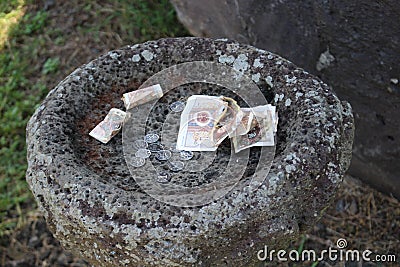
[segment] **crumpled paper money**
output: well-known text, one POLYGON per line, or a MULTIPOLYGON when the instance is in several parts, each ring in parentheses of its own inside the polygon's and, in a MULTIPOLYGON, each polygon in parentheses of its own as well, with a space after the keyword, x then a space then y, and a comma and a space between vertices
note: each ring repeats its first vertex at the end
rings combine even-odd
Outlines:
POLYGON ((237 126, 233 134, 233 136, 236 136, 245 134, 249 132, 251 128, 254 116, 253 112, 249 109, 242 108, 241 111, 243 114, 242 118, 240 122, 237 126))
MULTIPOLYGON (((181 115, 180 126, 176 148, 177 150, 194 151, 215 151, 226 137, 231 138, 236 153, 244 149, 255 146, 275 146, 274 134, 277 132, 278 117, 275 106, 269 105, 259 106, 251 108, 240 108, 236 101, 230 97, 220 96, 194 95, 188 98, 187 103, 181 115)), ((96 126, 89 134, 91 136, 104 143, 106 143, 119 132, 123 124, 126 114, 125 112, 113 107, 107 115, 105 119, 96 126)), ((134 107, 162 97, 163 93, 161 86, 158 84, 124 94, 122 98, 127 110, 134 107)))
POLYGON ((103 121, 102 121, 97 125, 95 127, 89 134, 91 136, 103 143, 108 143, 111 139, 113 137, 121 130, 126 114, 124 111, 114 108, 112 108, 106 116, 103 121))
POLYGON ((243 108, 242 110, 246 112, 250 112, 254 114, 254 117, 252 122, 251 129, 246 134, 240 135, 236 135, 232 137, 232 142, 236 153, 247 148, 257 146, 275 146, 274 136, 274 132, 276 132, 277 122, 277 117, 275 113, 275 107, 271 105, 264 105, 251 108, 243 108))
POLYGON ((142 89, 130 92, 123 94, 123 95, 122 99, 127 110, 155 99, 160 99, 163 95, 163 91, 160 85, 156 84, 142 89))
POLYGON ((228 103, 228 105, 224 113, 217 123, 215 128, 213 130, 213 138, 214 144, 218 146, 227 136, 232 137, 233 133, 241 122, 243 117, 243 113, 235 100, 227 97, 222 96, 219 98, 228 103))
POLYGON ((220 143, 227 137, 231 138, 236 153, 244 149, 255 146, 275 146, 274 135, 277 129, 278 119, 275 106, 269 105, 271 104, 249 108, 240 108, 232 98, 200 95, 194 95, 189 98, 186 106, 181 115, 180 128, 178 135, 177 150, 196 151, 215 151, 220 143))

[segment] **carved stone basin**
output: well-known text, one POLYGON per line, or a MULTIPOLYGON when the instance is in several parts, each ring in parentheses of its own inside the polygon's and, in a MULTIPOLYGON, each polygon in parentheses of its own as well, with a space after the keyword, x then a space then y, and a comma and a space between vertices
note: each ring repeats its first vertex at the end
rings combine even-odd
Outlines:
MULTIPOLYGON (((354 127, 350 104, 340 101, 325 83, 277 55, 231 41, 200 38, 176 38, 148 42, 113 51, 77 69, 52 90, 32 117, 27 128, 28 162, 27 180, 52 232, 65 248, 74 252, 96 266, 248 266, 257 262, 257 251, 267 246, 272 249, 281 248, 315 223, 334 196, 350 161, 354 127), (134 180, 124 157, 123 134, 118 134, 107 144, 102 144, 87 134, 102 119, 112 107, 123 109, 122 94, 137 89, 154 74, 177 64, 197 61, 211 61, 229 66, 253 80, 269 103, 277 106, 279 118, 275 155, 269 173, 264 172, 263 183, 250 191, 245 184, 254 173, 261 149, 250 149, 249 161, 237 186, 223 196, 205 205, 182 207, 162 202, 146 193, 134 180)), ((168 103, 178 98, 183 99, 193 94, 224 94, 226 88, 198 83, 190 83, 166 94, 151 111, 147 128, 168 117, 168 103)), ((203 174, 182 172, 180 177, 189 185, 197 182, 206 183, 225 172, 224 153, 229 153, 230 142, 225 142, 216 156, 217 160, 203 174)), ((147 167, 140 174, 147 178, 147 167)))

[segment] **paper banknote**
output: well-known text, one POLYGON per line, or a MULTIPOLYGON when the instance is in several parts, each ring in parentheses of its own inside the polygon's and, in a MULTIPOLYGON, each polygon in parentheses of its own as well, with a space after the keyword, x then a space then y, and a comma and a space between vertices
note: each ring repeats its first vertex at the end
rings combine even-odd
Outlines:
POLYGON ((232 137, 235 130, 242 123, 243 113, 235 100, 231 98, 221 96, 220 98, 228 104, 226 110, 218 122, 216 126, 213 131, 213 140, 215 145, 219 145, 227 136, 232 137))
POLYGON ((275 146, 274 135, 274 130, 276 132, 277 118, 274 106, 270 105, 264 105, 251 108, 242 108, 243 112, 252 112, 254 115, 252 122, 250 131, 243 135, 236 135, 232 137, 232 142, 236 153, 242 150, 250 147, 259 146, 275 146))
POLYGON ((266 109, 269 114, 269 115, 272 120, 273 132, 275 133, 277 132, 278 118, 278 114, 276 110, 276 106, 271 106, 273 105, 268 104, 266 109))
POLYGON ((188 98, 186 106, 181 115, 180 126, 177 143, 177 150, 198 151, 215 151, 217 147, 214 134, 218 123, 227 111, 228 106, 228 102, 224 101, 219 97, 214 96, 194 95, 188 98))
POLYGON ((251 128, 253 121, 253 119, 254 115, 252 111, 248 109, 244 109, 242 108, 241 110, 243 115, 241 120, 239 124, 237 126, 235 131, 233 132, 232 137, 234 136, 243 135, 249 132, 251 128))
POLYGON ((161 98, 163 96, 163 92, 161 86, 157 84, 142 89, 130 92, 123 94, 123 95, 122 99, 127 110, 128 110, 134 107, 148 102, 152 100, 161 98))
POLYGON ((235 152, 238 152, 244 149, 255 146, 274 146, 274 134, 277 129, 278 119, 275 106, 269 105, 259 106, 251 108, 240 108, 232 98, 200 95, 194 95, 189 98, 186 106, 181 115, 180 128, 178 136, 177 149, 191 151, 215 151, 220 143, 228 136, 231 137, 235 152))
POLYGON ((102 121, 88 134, 103 143, 106 143, 110 141, 112 137, 116 135, 120 130, 122 127, 126 114, 124 111, 114 108, 112 108, 106 116, 103 121, 102 121))

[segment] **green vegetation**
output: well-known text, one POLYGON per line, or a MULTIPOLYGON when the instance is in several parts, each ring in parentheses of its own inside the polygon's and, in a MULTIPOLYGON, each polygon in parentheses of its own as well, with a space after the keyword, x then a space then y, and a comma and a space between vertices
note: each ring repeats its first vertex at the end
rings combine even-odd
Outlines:
MULTIPOLYGON (((64 47, 74 47, 74 51, 80 51, 81 47, 89 43, 93 47, 98 47, 98 51, 107 51, 123 45, 141 42, 162 37, 187 35, 186 31, 178 23, 173 9, 167 0, 118 0, 95 1, 85 0, 77 7, 67 3, 64 8, 74 8, 76 13, 72 19, 80 21, 76 25, 72 23, 67 28, 59 18, 60 11, 52 13, 52 8, 45 11, 33 1, 13 0, 0 0, 0 236, 12 230, 22 222, 25 214, 35 208, 33 198, 25 180, 25 174, 27 166, 26 157, 25 130, 27 122, 34 111, 50 89, 79 65, 86 62, 69 62, 70 54, 60 53, 64 47), (109 42, 110 36, 117 41, 109 42), (74 38, 70 38, 71 32, 75 33, 74 38)), ((85 58, 92 58, 99 55, 92 54, 89 49, 85 58)), ((61 10, 67 12, 71 10, 61 10)))
POLYGON ((6 14, 12 13, 12 11, 14 11, 19 8, 17 7, 20 6, 21 2, 20 0, 1 0, 0 3, 0 13, 1 15, 6 14))
POLYGON ((139 0, 133 1, 129 0, 111 1, 93 1, 87 0, 83 9, 96 17, 102 18, 100 21, 96 21, 96 24, 90 24, 80 28, 84 32, 93 32, 97 33, 106 32, 112 32, 116 33, 124 40, 131 40, 136 42, 141 42, 152 39, 158 39, 164 37, 170 37, 186 35, 188 34, 177 21, 175 12, 168 0, 139 0))
POLYGON ((48 74, 56 72, 60 63, 60 61, 58 57, 56 58, 48 58, 44 64, 43 67, 42 73, 44 74, 48 74))
POLYGON ((44 11, 39 11, 35 14, 26 14, 24 17, 19 29, 21 34, 28 35, 36 33, 40 31, 45 25, 45 24, 47 17, 47 13, 44 11))

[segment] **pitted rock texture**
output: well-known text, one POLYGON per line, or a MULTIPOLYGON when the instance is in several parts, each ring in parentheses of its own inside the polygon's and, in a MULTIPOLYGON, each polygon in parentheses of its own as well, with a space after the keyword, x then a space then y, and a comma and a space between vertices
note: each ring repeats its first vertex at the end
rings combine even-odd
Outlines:
POLYGON ((181 21, 195 36, 214 37, 227 37, 271 51, 281 55, 303 68, 320 77, 331 86, 341 99, 349 101, 354 109, 356 129, 352 163, 349 172, 380 190, 400 198, 400 120, 398 115, 400 100, 400 20, 395 18, 399 17, 400 2, 396 0, 382 1, 322 1, 310 0, 304 1, 250 0, 204 1, 172 0, 181 21))
MULTIPOLYGON (((340 101, 325 83, 277 55, 232 41, 200 38, 179 38, 154 41, 127 47, 113 51, 79 68, 56 86, 49 94, 30 120, 27 130, 28 162, 27 180, 46 218, 51 230, 64 247, 80 255, 95 266, 250 266, 258 261, 256 253, 266 245, 270 248, 281 247, 314 224, 334 195, 350 162, 353 133, 353 120, 350 104, 340 101), (122 108, 121 94, 136 89, 148 78, 159 71, 175 64, 200 60, 220 62, 239 69, 246 75, 252 76, 268 101, 277 106, 280 118, 278 130, 276 155, 270 171, 263 184, 256 190, 250 192, 244 187, 232 191, 224 197, 208 205, 192 208, 182 208, 161 203, 144 193, 131 177, 123 157, 121 133, 105 145, 88 136, 89 132, 106 114, 111 107, 122 108)), ((245 183, 251 172, 247 172, 241 181, 245 183)))

